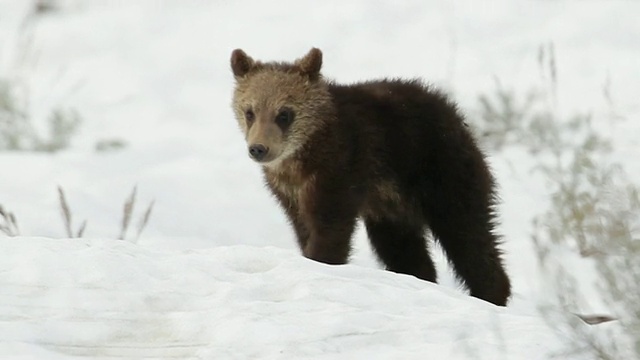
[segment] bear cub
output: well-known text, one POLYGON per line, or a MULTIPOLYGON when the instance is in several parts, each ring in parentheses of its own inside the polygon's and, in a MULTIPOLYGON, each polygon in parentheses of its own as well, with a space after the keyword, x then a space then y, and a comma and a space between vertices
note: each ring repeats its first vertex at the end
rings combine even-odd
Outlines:
POLYGON ((501 259, 500 241, 494 231, 495 223, 496 185, 484 156, 456 107, 446 96, 416 80, 387 79, 344 85, 327 80, 321 74, 322 52, 314 47, 304 56, 292 62, 261 62, 253 59, 240 49, 232 51, 231 66, 236 83, 233 98, 233 111, 248 144, 248 156, 261 165, 267 185, 285 212, 293 228, 303 255, 311 259, 329 264, 345 264, 349 257, 352 235, 358 219, 362 219, 375 253, 388 270, 411 275, 432 282, 437 280, 427 241, 428 233, 441 244, 460 281, 467 287, 471 295, 497 305, 506 305, 511 287, 501 259))

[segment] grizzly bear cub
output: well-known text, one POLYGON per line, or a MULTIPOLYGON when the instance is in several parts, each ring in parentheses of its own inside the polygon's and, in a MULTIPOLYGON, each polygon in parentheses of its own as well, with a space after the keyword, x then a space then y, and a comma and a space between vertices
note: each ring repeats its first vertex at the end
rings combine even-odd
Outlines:
POLYGON ((471 295, 498 305, 505 305, 510 295, 510 282, 502 264, 499 240, 494 232, 496 194, 494 180, 483 155, 454 104, 441 93, 415 80, 382 80, 343 85, 326 80, 321 76, 322 54, 320 50, 313 48, 308 54, 292 63, 255 61, 240 49, 233 50, 231 64, 236 83, 233 99, 233 110, 248 144, 248 155, 262 166, 267 185, 282 206, 293 228, 304 256, 328 264, 344 264, 348 261, 352 235, 358 218, 362 218, 373 249, 388 270, 411 275, 432 282, 436 282, 436 273, 426 242, 427 229, 439 241, 460 280, 466 285, 471 295))

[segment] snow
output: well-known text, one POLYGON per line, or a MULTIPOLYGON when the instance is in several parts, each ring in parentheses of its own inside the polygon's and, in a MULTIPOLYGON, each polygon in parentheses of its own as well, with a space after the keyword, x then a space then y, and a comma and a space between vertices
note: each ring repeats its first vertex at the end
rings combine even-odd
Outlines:
POLYGON ((0 324, 0 352, 6 359, 30 353, 33 359, 79 356, 94 358, 139 358, 318 359, 359 359, 418 358, 428 354, 463 359, 473 354, 479 358, 494 358, 497 348, 505 358, 544 359, 560 343, 540 318, 530 314, 499 308, 455 291, 410 277, 355 265, 329 266, 305 259, 292 250, 241 245, 223 246, 203 250, 162 251, 124 241, 34 238, 0 239, 3 260, 0 264, 0 308, 3 315, 0 324))
MULTIPOLYGON (((506 262, 514 284, 514 298, 505 310, 466 296, 455 281, 441 253, 435 248, 441 284, 435 285, 380 270, 361 228, 356 234, 351 265, 330 267, 301 258, 283 214, 263 187, 259 169, 251 162, 229 106, 233 82, 228 63, 230 52, 238 46, 255 58, 285 60, 302 56, 312 45, 324 50, 324 74, 343 82, 382 77, 421 77, 450 91, 473 123, 477 95, 494 90, 495 80, 524 94, 544 76, 537 61, 540 46, 553 43, 558 71, 557 101, 560 114, 590 111, 599 116, 612 110, 602 91, 607 87, 616 110, 624 119, 603 128, 615 139, 614 155, 633 179, 640 177, 638 154, 640 71, 638 2, 496 1, 486 5, 471 1, 325 1, 321 3, 289 0, 277 3, 254 1, 61 1, 61 10, 24 23, 29 1, 0 0, 0 76, 20 83, 19 95, 27 100, 35 125, 41 127, 53 107, 77 108, 84 122, 70 149, 53 155, 1 152, 0 204, 16 214, 23 237, 0 238, 0 358, 9 358, 311 358, 414 358, 545 359, 567 342, 543 321, 536 308, 551 299, 531 247, 531 219, 546 210, 550 190, 531 169, 536 160, 518 146, 489 156, 501 187, 501 218, 506 262), (151 200, 156 200, 149 224, 139 240, 118 241, 123 203, 135 185, 138 190, 134 222, 151 200), (64 239, 56 186, 64 187, 76 228, 87 218, 86 239, 64 239), (123 139, 129 145, 121 150, 95 152, 95 143, 105 139, 123 139)), ((586 294, 583 312, 607 312, 594 289, 586 294)), ((577 261, 570 261, 578 275, 586 272, 577 261)))

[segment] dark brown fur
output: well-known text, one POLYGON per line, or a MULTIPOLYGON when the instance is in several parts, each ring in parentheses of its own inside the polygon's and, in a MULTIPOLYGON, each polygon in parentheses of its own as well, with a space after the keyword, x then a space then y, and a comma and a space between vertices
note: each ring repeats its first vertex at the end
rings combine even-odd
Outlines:
POLYGON ((505 305, 510 295, 510 283, 502 264, 498 238, 494 232, 496 194, 494 181, 484 157, 455 106, 441 93, 414 80, 385 80, 343 85, 325 81, 320 74, 322 54, 315 48, 309 54, 293 63, 257 63, 240 50, 233 51, 231 64, 237 83, 234 98, 234 110, 249 144, 266 143, 272 157, 262 163, 267 184, 284 209, 294 229, 301 249, 306 257, 329 264, 347 263, 351 247, 350 242, 357 219, 362 217, 373 248, 388 270, 409 274, 428 281, 436 282, 436 272, 428 250, 425 234, 429 230, 443 247, 459 278, 470 290, 471 295, 499 305, 505 305), (284 105, 295 112, 295 119, 287 128, 273 126, 274 117, 284 105), (255 120, 247 121, 247 110, 255 115, 255 120))

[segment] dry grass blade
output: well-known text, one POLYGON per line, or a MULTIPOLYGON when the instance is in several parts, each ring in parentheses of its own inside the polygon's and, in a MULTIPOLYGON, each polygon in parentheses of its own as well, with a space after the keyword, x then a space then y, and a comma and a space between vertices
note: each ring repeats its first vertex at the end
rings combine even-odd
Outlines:
POLYGON ((13 236, 16 236, 20 234, 20 233, 16 217, 15 216, 13 213, 9 212, 8 215, 8 224, 11 228, 11 230, 13 234, 13 236))
POLYGON ((134 186, 133 190, 130 196, 127 200, 124 205, 123 214, 123 218, 121 228, 121 232, 119 238, 120 240, 124 240, 130 223, 135 203, 136 194, 137 190, 137 186, 134 186))
POLYGON ((73 237, 72 228, 72 219, 71 214, 65 195, 64 191, 62 187, 58 186, 59 199, 64 223, 66 232, 68 237, 71 238, 73 237))
POLYGON ((0 204, 0 215, 4 220, 5 223, 0 223, 0 231, 4 232, 6 235, 11 236, 9 227, 8 222, 9 221, 7 216, 2 206, 0 204))
POLYGON ((83 235, 87 225, 87 220, 84 220, 79 229, 76 236, 77 238, 81 238, 83 235))
POLYGON ((135 240, 136 241, 138 240, 142 232, 146 226, 149 220, 155 201, 154 199, 149 205, 142 218, 138 226, 136 235, 135 240))
POLYGON ((19 230, 16 219, 13 213, 6 211, 0 204, 0 215, 2 222, 0 222, 0 231, 4 233, 8 236, 19 236, 19 230))

